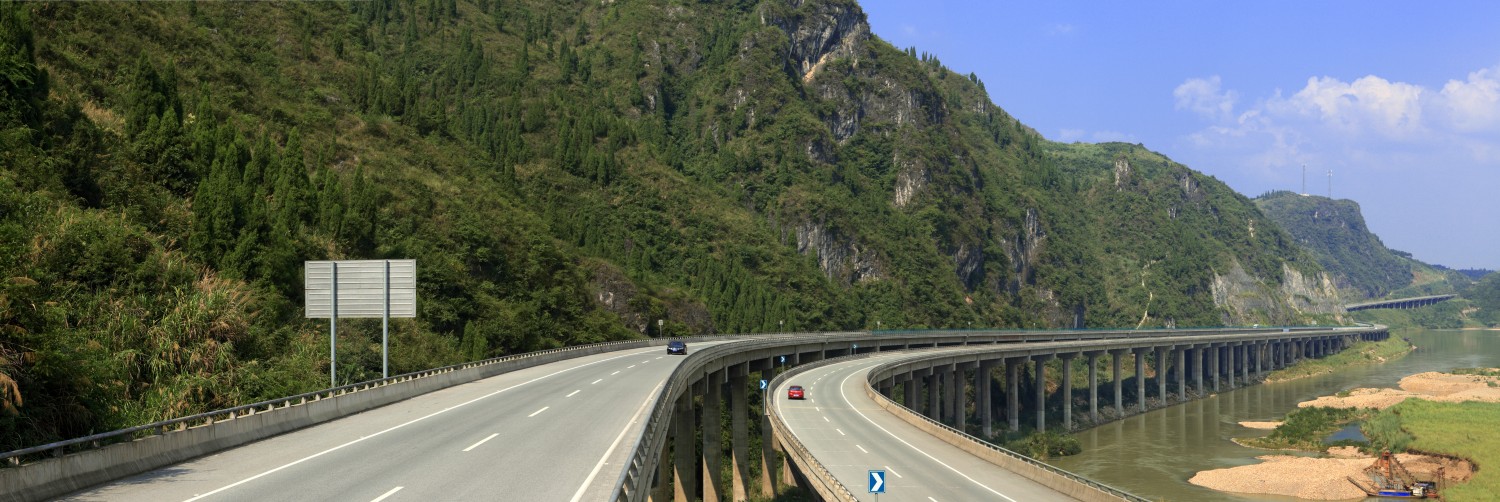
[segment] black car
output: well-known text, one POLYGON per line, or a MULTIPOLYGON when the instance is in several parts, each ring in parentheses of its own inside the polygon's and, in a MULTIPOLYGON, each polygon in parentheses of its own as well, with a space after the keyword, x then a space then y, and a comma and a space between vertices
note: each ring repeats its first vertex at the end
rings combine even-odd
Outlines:
POLYGON ((667 345, 667 353, 670 355, 687 355, 687 350, 686 345, 684 342, 677 340, 672 340, 667 345))

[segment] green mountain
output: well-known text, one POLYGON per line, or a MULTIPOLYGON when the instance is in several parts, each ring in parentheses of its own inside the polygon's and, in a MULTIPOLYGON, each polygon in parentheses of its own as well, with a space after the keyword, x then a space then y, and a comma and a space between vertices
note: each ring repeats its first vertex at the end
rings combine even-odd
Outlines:
MULTIPOLYGON (((1317 262, 1248 200, 1219 182, 1137 145, 1051 143, 995 106, 979 79, 950 71, 933 55, 893 47, 872 34, 858 5, 848 0, 677 2, 377 0, 364 2, 0 3, 0 412, 0 450, 309 390, 327 384, 326 324, 301 318, 303 259, 417 258, 420 314, 392 325, 392 367, 398 373, 515 352, 640 336, 877 328, 1193 326, 1328 320, 1338 306, 1317 262)), ((378 322, 340 322, 340 382, 379 376, 378 322)))
POLYGON ((1321 266, 1333 276, 1340 289, 1350 293, 1351 299, 1378 298, 1413 283, 1412 260, 1389 249, 1367 227, 1357 202, 1347 199, 1339 200, 1313 195, 1302 195, 1289 191, 1273 191, 1255 199, 1255 203, 1266 216, 1291 233, 1299 244, 1308 248, 1321 266))

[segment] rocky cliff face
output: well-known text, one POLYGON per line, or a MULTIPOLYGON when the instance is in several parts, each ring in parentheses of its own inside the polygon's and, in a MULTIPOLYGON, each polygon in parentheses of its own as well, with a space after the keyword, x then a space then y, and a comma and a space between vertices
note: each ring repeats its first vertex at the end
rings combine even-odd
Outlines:
POLYGON ((1222 275, 1215 273, 1212 285, 1214 305, 1224 311, 1223 319, 1226 325, 1265 324, 1298 324, 1310 315, 1332 315, 1339 318, 1343 311, 1337 290, 1327 273, 1319 272, 1316 277, 1309 278, 1289 266, 1283 265, 1283 276, 1280 285, 1248 274, 1238 262, 1222 275))
POLYGON ((873 253, 835 231, 831 231, 822 223, 804 222, 796 227, 795 235, 798 252, 804 254, 815 254, 820 268, 826 276, 846 285, 875 280, 883 278, 883 273, 878 266, 873 253))

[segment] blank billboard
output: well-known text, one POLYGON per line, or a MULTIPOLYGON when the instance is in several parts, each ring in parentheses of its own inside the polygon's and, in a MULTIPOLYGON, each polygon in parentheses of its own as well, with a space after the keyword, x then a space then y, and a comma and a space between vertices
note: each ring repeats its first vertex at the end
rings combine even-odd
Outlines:
POLYGON ((411 259, 401 260, 363 260, 305 261, 305 318, 329 318, 332 314, 331 304, 334 264, 337 264, 338 286, 338 318, 382 318, 384 309, 387 263, 389 263, 390 317, 402 317, 411 318, 416 316, 416 261, 411 259))

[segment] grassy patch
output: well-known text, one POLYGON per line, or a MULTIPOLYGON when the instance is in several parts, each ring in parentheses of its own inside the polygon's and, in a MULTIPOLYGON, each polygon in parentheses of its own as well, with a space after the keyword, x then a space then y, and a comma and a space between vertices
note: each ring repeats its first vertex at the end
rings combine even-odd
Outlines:
POLYGON ((1036 459, 1045 460, 1052 457, 1073 455, 1082 452, 1081 444, 1074 436, 1053 432, 1044 432, 1040 433, 1033 433, 1023 438, 1005 443, 1005 447, 1011 450, 1036 459))
POLYGON ((1353 421, 1365 419, 1372 414, 1373 410, 1323 407, 1299 408, 1288 414, 1282 424, 1265 437, 1241 439, 1237 443, 1247 446, 1270 449, 1292 449, 1310 451, 1321 451, 1328 446, 1323 443, 1322 438, 1326 437, 1353 421))
POLYGON ((1284 381, 1330 373, 1341 367, 1360 365, 1380 364, 1406 355, 1413 349, 1406 341, 1398 337, 1391 337, 1385 340, 1376 342, 1360 342, 1343 351, 1321 359, 1305 359, 1291 366, 1270 373, 1267 377, 1266 382, 1284 381))
POLYGON ((1500 500, 1500 469, 1494 468, 1500 465, 1500 435, 1494 434, 1495 424, 1500 423, 1500 404, 1475 402, 1442 403, 1416 399, 1411 399, 1381 412, 1370 422, 1387 422, 1386 427, 1397 423, 1401 431, 1411 437, 1408 450, 1462 457, 1475 463, 1477 467, 1474 476, 1469 482, 1449 488, 1443 493, 1448 501, 1477 501, 1500 500))

